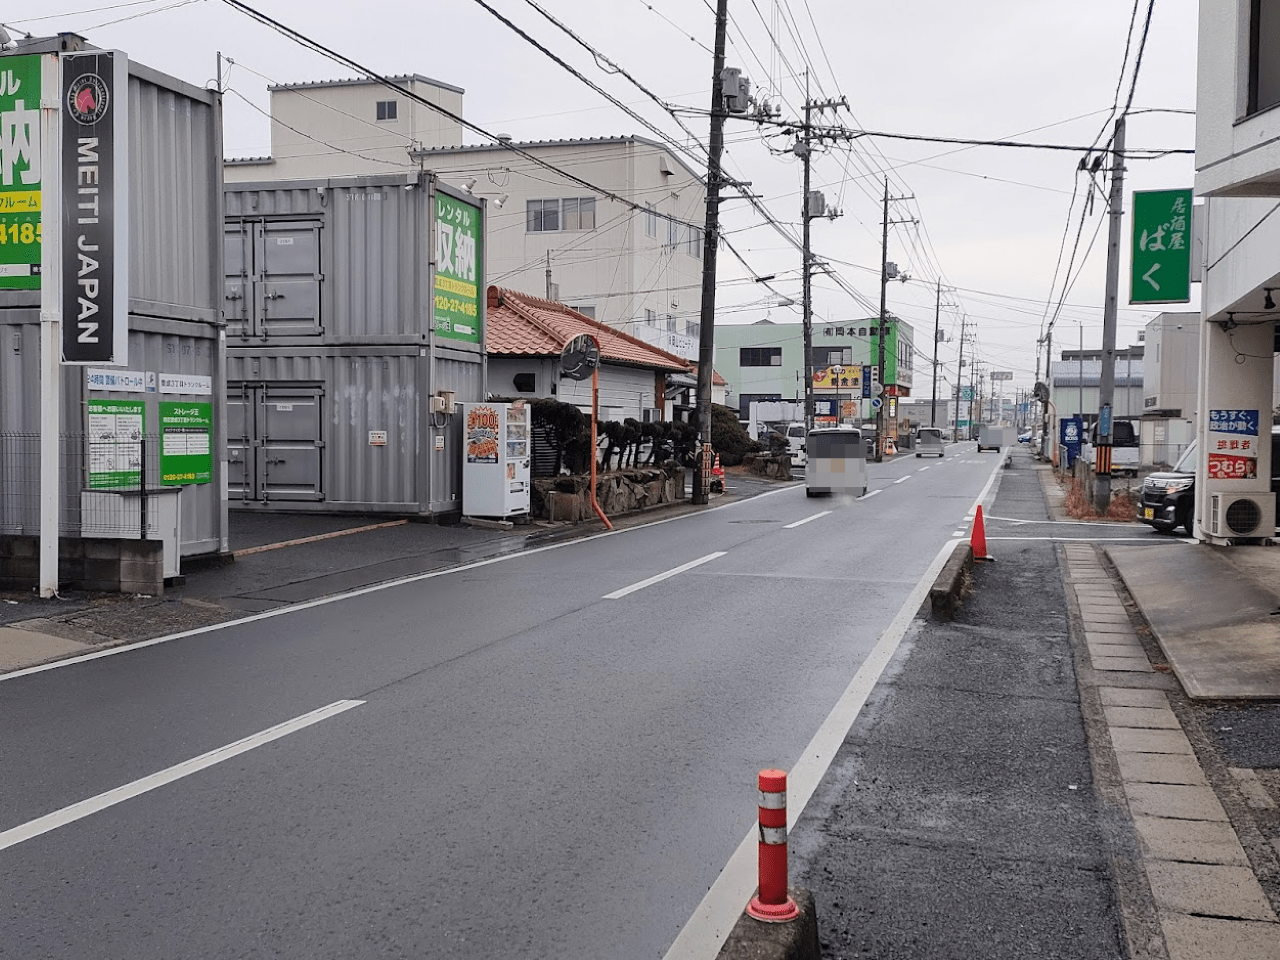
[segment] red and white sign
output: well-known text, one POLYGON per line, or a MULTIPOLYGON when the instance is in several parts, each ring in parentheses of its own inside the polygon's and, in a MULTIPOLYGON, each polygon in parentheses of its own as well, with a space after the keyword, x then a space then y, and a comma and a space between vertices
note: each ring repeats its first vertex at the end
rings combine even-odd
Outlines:
POLYGON ((1257 459, 1253 457, 1230 454, 1210 453, 1208 457, 1207 470, 1209 479, 1254 479, 1257 475, 1257 459))

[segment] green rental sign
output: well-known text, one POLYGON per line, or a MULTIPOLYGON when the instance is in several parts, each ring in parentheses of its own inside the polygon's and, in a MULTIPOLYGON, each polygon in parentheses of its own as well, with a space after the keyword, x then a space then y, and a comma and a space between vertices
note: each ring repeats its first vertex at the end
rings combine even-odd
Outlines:
POLYGON ((141 400, 126 400, 90 398, 87 402, 88 428, 88 486, 92 489, 141 488, 142 446, 145 434, 145 403, 141 400))
POLYGON ((159 407, 161 442, 159 461, 161 484, 167 486, 208 483, 212 481, 212 404, 207 402, 160 402, 159 407))
POLYGON ((41 56, 6 56, 0 62, 0 289, 39 289, 42 233, 41 214, 41 56))
POLYGON ((1192 191, 1188 189, 1155 191, 1138 191, 1133 193, 1131 295, 1130 302, 1134 304, 1182 303, 1190 301, 1190 264, 1192 191))
POLYGON ((435 273, 432 324, 437 336, 477 344, 481 342, 480 312, 482 249, 482 220, 480 208, 443 193, 437 193, 435 199, 435 273))

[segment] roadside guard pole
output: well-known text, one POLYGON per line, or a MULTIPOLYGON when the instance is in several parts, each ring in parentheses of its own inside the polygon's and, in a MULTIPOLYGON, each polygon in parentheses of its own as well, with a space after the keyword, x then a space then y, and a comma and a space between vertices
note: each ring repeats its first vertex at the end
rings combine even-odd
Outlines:
POLYGON ((758 774, 759 804, 759 819, 758 892, 749 902, 746 912, 755 919, 767 922, 783 922, 792 920, 800 916, 799 908, 788 893, 787 815, 786 808, 787 775, 784 770, 764 769, 758 774))
POLYGON ((46 599, 56 596, 58 587, 59 501, 59 445, 61 425, 61 209, 61 61, 59 56, 48 54, 41 56, 42 65, 40 115, 42 223, 40 313, 40 430, 39 595, 46 599))
POLYGON ((592 370, 592 408, 590 434, 591 451, 590 484, 589 494, 592 508, 608 531, 614 530, 613 526, 599 505, 596 497, 597 477, 598 409, 599 386, 598 369, 598 363, 592 370))

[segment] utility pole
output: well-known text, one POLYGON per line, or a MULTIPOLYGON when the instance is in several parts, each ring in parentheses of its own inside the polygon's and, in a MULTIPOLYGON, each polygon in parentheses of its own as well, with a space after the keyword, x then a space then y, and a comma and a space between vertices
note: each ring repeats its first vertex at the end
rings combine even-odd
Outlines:
POLYGON ((1104 516, 1110 508, 1111 490, 1112 420, 1115 385, 1115 342, 1117 321, 1119 272, 1123 194, 1125 134, 1125 114, 1116 120, 1112 152, 1112 174, 1109 201, 1109 237, 1103 322, 1102 367, 1100 382, 1098 442, 1095 451, 1095 509, 1104 516))
POLYGON ((933 356, 933 376, 930 426, 936 426, 937 387, 938 373, 938 347, 940 339, 941 279, 937 280, 937 293, 935 313, 935 326, 933 356))
POLYGON ((812 110, 847 105, 845 98, 816 102, 808 98, 808 76, 806 71, 806 96, 802 134, 795 145, 794 152, 801 157, 803 169, 802 218, 802 299, 804 371, 804 415, 806 430, 812 429, 814 420, 812 341, 812 276, 814 260, 811 249, 811 221, 816 217, 836 216, 835 211, 828 211, 822 193, 811 190, 812 134, 812 110))
POLYGON ((692 502, 696 505, 709 504, 712 467, 712 418, 711 401, 714 358, 714 332, 716 259, 719 235, 718 224, 719 194, 722 176, 723 130, 727 112, 723 92, 728 0, 717 0, 706 196, 706 211, 700 327, 697 402, 701 448, 695 467, 692 502))
POLYGON ((956 391, 953 441, 958 442, 960 438, 959 431, 960 418, 959 420, 961 394, 963 390, 964 345, 966 339, 965 330, 967 317, 962 313, 962 324, 956 381, 956 391))
POLYGON ((878 365, 879 385, 881 390, 880 401, 876 419, 877 430, 876 447, 874 462, 882 462, 885 447, 886 429, 887 391, 885 370, 886 362, 886 345, 888 325, 887 314, 887 294, 888 270, 887 247, 888 229, 891 224, 915 222, 911 219, 890 221, 889 216, 889 200, 905 200, 914 198, 909 196, 891 198, 889 194, 889 182, 886 176, 884 183, 882 226, 882 258, 880 284, 880 304, 878 334, 878 365))

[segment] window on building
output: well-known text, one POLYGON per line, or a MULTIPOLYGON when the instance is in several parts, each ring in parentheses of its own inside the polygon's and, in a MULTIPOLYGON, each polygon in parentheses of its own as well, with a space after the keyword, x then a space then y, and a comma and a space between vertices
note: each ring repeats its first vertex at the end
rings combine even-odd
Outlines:
POLYGON ((377 121, 393 121, 397 119, 397 101, 394 100, 376 101, 376 117, 377 121))
POLYGON ((652 204, 646 204, 645 221, 645 235, 652 238, 657 238, 658 224, 658 219, 656 211, 652 204))
POLYGON ((558 232, 560 228, 560 200, 528 200, 527 205, 527 232, 558 232))
POLYGON ((740 348, 739 367, 745 367, 782 366, 782 347, 751 347, 749 348, 740 348))
POLYGON ((1252 114, 1280 105, 1280 0, 1250 0, 1251 6, 1249 48, 1249 81, 1247 113, 1252 114))
POLYGON ((644 321, 647 326, 657 326, 657 314, 653 309, 645 308, 644 313, 644 321))
POLYGON ((529 372, 518 373, 513 376, 513 385, 518 392, 525 393, 531 393, 535 391, 536 387, 536 374, 529 372))
POLYGON ((696 258, 701 259, 703 255, 703 248, 705 240, 705 229, 694 226, 687 227, 687 253, 696 258))
POLYGON ((672 314, 666 314, 666 328, 669 333, 677 333, 677 318, 672 314))
POLYGON ((596 319, 596 309, 595 305, 581 305, 574 308, 577 312, 592 319, 596 319))
POLYGON ((674 248, 681 245, 683 225, 674 220, 669 220, 667 224, 668 229, 667 234, 667 244, 674 248))
POLYGON ((687 335, 695 339, 700 339, 701 323, 691 322, 686 325, 686 335, 687 335))
POLYGON ((567 231, 573 231, 594 230, 596 225, 595 208, 596 201, 592 196, 583 198, 567 198, 562 201, 563 229, 567 231))

